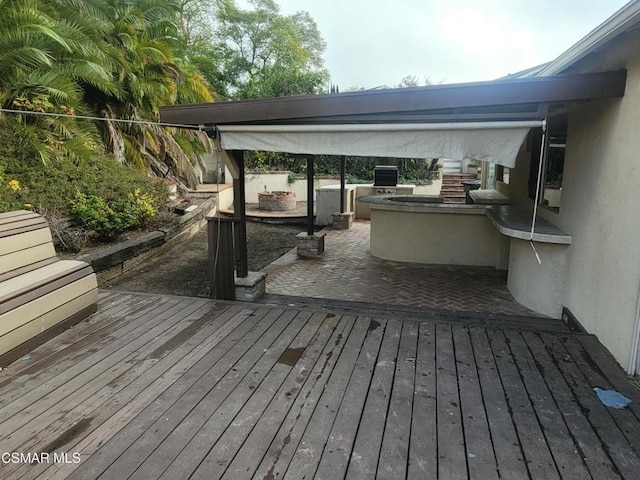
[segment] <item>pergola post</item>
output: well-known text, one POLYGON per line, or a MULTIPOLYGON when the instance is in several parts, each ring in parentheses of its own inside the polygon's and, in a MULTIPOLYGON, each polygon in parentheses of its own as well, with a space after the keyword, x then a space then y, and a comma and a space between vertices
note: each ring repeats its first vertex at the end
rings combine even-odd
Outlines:
POLYGON ((235 300, 234 262, 233 259, 233 227, 234 219, 217 216, 207 217, 208 223, 209 274, 210 292, 210 297, 225 300, 235 300))
POLYGON ((345 204, 346 200, 346 156, 343 154, 340 158, 340 207, 339 212, 332 213, 332 224, 334 229, 348 229, 351 227, 354 215, 352 212, 347 213, 345 204))
POLYGON ((310 155, 307 159, 307 235, 314 235, 314 157, 310 155))
POLYGON ((345 199, 346 177, 345 168, 346 158, 343 154, 340 158, 340 212, 341 214, 345 213, 345 199))
POLYGON ((324 251, 324 240, 325 234, 314 232, 315 228, 314 221, 314 156, 307 156, 307 232, 298 234, 296 238, 297 240, 297 255, 310 257, 315 256, 320 256, 324 251))
POLYGON ((245 179, 244 156, 244 151, 239 150, 230 152, 238 167, 238 177, 233 179, 234 203, 234 217, 235 221, 234 230, 234 245, 236 273, 239 278, 245 278, 248 274, 248 262, 246 232, 246 208, 245 179))

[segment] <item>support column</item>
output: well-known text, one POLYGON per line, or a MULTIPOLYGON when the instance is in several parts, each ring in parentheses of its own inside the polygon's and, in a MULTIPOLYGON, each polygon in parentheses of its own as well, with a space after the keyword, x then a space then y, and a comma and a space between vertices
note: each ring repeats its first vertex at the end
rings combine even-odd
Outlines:
POLYGON ((354 215, 353 212, 346 213, 345 201, 346 199, 346 174, 345 169, 346 157, 341 155, 340 160, 340 211, 332 214, 332 226, 336 229, 348 229, 351 227, 354 215))
POLYGON ((210 287, 210 297, 225 300, 235 300, 235 294, 233 240, 233 219, 216 216, 207 218, 208 222, 209 275, 210 287))
POLYGON ((245 183, 244 152, 239 150, 230 152, 238 166, 238 177, 233 179, 234 201, 234 218, 236 221, 234 227, 235 263, 237 276, 244 279, 248 274, 248 262, 246 232, 246 206, 245 183))
POLYGON ((345 168, 346 158, 344 155, 340 157, 340 212, 341 214, 345 213, 345 193, 346 177, 345 168))
POLYGON ((314 157, 310 155, 307 159, 307 235, 312 236, 314 233, 314 157))
POLYGON ((297 243, 297 256, 321 256, 324 250, 324 233, 314 233, 314 158, 310 155, 307 159, 307 232, 298 234, 296 239, 297 243))

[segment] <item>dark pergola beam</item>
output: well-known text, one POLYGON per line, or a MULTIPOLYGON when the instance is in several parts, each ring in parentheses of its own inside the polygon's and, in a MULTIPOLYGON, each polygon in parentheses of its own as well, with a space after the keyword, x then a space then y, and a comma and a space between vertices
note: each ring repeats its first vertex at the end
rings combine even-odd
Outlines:
POLYGON ((240 123, 253 123, 264 124, 295 120, 299 123, 311 122, 321 117, 397 114, 447 109, 487 107, 539 103, 562 103, 623 96, 626 82, 626 71, 620 71, 500 80, 495 81, 410 88, 305 96, 299 96, 161 107, 160 118, 162 122, 186 125, 218 125, 240 123))

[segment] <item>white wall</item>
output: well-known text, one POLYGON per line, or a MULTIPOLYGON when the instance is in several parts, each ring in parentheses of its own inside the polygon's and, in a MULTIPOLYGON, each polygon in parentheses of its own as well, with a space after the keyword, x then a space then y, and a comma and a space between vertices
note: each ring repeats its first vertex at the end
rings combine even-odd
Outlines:
POLYGON ((553 318, 561 318, 564 291, 565 286, 567 245, 535 242, 536 249, 543 263, 538 263, 537 259, 529 241, 511 238, 508 270, 508 288, 518 302, 535 311, 549 316, 553 318))
MULTIPOLYGON (((306 178, 296 180, 291 184, 287 183, 289 176, 289 171, 267 172, 248 172, 245 173, 245 195, 247 203, 258 203, 258 193, 265 191, 287 191, 296 192, 296 201, 307 201, 307 185, 306 178)), ((329 185, 340 184, 339 179, 331 178, 316 178, 314 182, 314 189, 329 185)))

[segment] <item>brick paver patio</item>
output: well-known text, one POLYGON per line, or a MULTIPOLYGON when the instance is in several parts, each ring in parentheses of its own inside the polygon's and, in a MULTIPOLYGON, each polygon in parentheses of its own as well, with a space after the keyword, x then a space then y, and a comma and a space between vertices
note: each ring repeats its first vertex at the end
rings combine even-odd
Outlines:
POLYGON ((262 270, 268 273, 266 291, 270 294, 297 296, 446 309, 498 314, 531 316, 536 314, 514 300, 506 287, 506 272, 498 271, 491 267, 468 267, 401 263, 377 259, 369 253, 369 240, 370 222, 357 220, 349 230, 326 229, 325 252, 321 258, 300 258, 294 249, 262 270))

